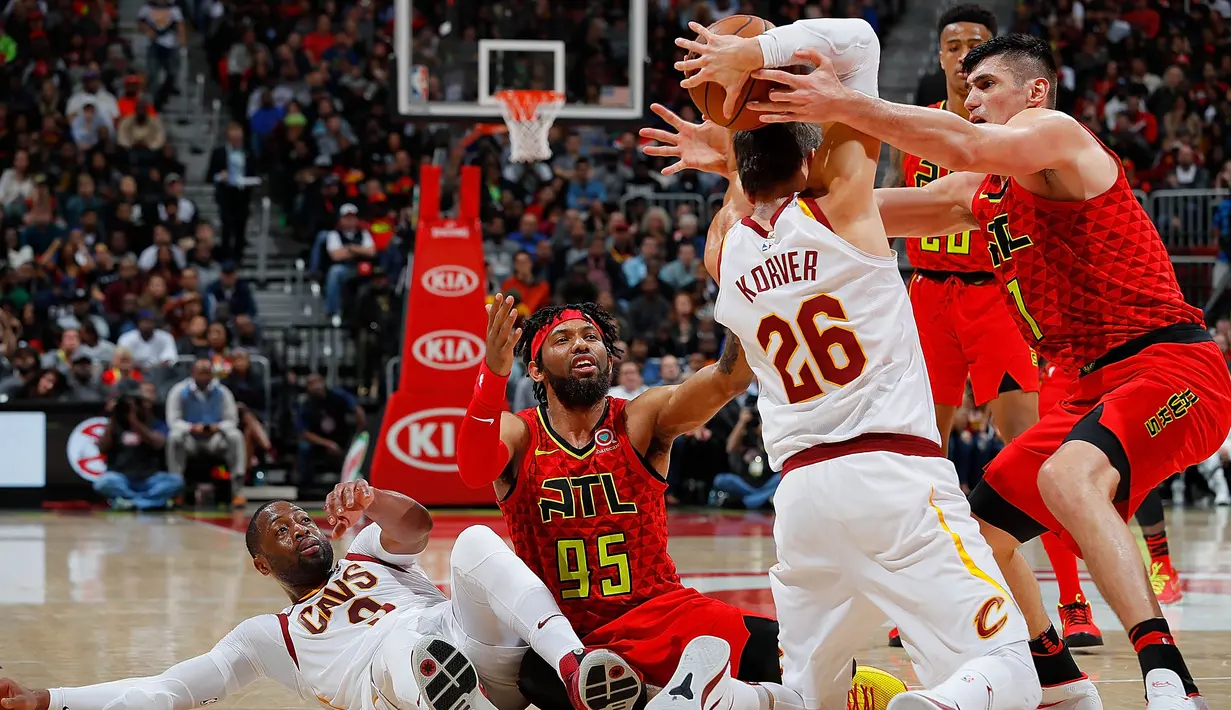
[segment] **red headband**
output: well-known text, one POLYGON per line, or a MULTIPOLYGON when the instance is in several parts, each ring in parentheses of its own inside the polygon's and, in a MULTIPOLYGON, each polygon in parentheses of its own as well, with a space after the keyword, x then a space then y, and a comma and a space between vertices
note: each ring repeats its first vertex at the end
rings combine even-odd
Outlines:
POLYGON ((603 330, 594 320, 578 309, 566 309, 538 332, 533 339, 531 344, 530 359, 537 360, 543 343, 556 326, 570 320, 584 320, 597 330, 603 336, 603 330))

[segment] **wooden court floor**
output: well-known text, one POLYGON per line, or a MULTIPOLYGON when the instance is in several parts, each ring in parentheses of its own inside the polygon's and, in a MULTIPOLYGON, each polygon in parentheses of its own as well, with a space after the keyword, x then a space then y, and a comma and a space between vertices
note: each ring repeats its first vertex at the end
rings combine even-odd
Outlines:
MULTIPOLYGON (((206 651, 244 617, 281 610, 288 602, 275 585, 252 570, 241 535, 247 516, 0 513, 0 674, 33 686, 77 685, 123 677, 156 674, 172 663, 206 651)), ((1165 612, 1212 708, 1231 708, 1231 508, 1211 510, 1169 510, 1170 550, 1183 579, 1184 601, 1165 612)), ((688 585, 759 613, 773 613, 765 572, 773 564, 772 517, 764 514, 681 513, 671 516, 671 550, 688 585)), ((1091 583, 1086 585, 1109 645, 1077 660, 1097 682, 1108 709, 1143 707, 1138 664, 1117 623, 1091 583)), ((500 517, 488 512, 438 513, 435 537, 423 559, 429 575, 446 584, 451 541, 465 526, 482 522, 504 533, 500 517)), ((217 706, 258 710, 305 707, 292 693, 263 680, 217 706)), ((861 660, 883 667, 912 682, 914 678, 904 653, 886 647, 883 635, 867 638, 861 660)), ((1043 581, 1045 599, 1054 606, 1057 591, 1040 548, 1032 546, 1027 554, 1043 581)))

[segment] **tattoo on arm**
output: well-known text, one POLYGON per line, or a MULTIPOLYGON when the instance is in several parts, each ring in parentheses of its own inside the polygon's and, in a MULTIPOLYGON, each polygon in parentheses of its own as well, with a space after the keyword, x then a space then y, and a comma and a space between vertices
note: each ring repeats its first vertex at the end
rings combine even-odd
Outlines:
POLYGON ((741 346, 737 337, 728 329, 726 336, 722 353, 718 362, 718 370, 724 374, 731 374, 734 370, 740 354, 741 346))

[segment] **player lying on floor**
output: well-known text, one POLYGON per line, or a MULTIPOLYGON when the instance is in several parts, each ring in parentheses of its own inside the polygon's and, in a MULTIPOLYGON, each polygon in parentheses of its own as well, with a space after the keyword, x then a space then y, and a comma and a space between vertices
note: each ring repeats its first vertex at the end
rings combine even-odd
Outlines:
POLYGON ((177 664, 159 675, 79 687, 29 691, 10 679, 0 679, 0 707, 9 710, 99 710, 120 707, 141 710, 188 710, 220 700, 259 678, 269 677, 309 702, 349 710, 519 710, 527 705, 516 687, 518 670, 528 645, 555 665, 576 710, 627 708, 640 691, 640 680, 612 651, 587 652, 546 588, 491 529, 473 525, 458 536, 451 555, 451 599, 445 598, 416 560, 427 544, 433 520, 420 504, 398 493, 372 488, 362 481, 337 485, 325 504, 336 537, 365 515, 372 523, 357 534, 343 558, 336 561, 330 541, 303 509, 282 500, 262 505, 251 518, 246 543, 258 572, 275 578, 293 603, 280 613, 259 615, 242 622, 208 653, 177 664))

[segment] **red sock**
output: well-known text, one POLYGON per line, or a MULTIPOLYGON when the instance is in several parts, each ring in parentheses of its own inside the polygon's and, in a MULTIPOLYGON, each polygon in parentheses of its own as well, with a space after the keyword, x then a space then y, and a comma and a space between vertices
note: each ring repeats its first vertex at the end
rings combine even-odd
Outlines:
POLYGON ((1049 532, 1044 533, 1041 537, 1046 553, 1055 572, 1059 588, 1061 605, 1067 605, 1079 601, 1085 601, 1078 573, 1077 557, 1061 540, 1057 534, 1049 532))
POLYGON ((1152 562, 1161 563, 1168 568, 1171 566, 1167 533, 1165 529, 1157 534, 1144 536, 1152 562))

